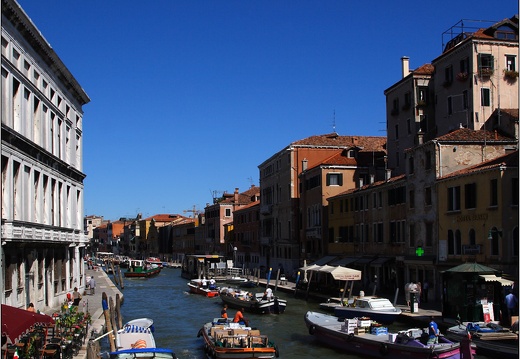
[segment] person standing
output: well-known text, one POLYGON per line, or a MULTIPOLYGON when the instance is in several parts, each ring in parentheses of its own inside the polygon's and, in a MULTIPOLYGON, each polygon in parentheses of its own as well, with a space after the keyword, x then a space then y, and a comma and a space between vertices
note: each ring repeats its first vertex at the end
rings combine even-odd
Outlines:
POLYGON ((512 325, 512 320, 512 316, 516 315, 516 308, 518 304, 518 301, 511 288, 508 295, 505 298, 504 302, 506 306, 507 310, 507 314, 509 323, 507 324, 512 325))
POLYGON ((89 281, 90 293, 90 295, 94 295, 95 294, 95 290, 96 282, 93 276, 92 276, 89 281))
POLYGON ((438 327, 437 323, 435 321, 433 316, 431 316, 431 320, 428 327, 428 333, 429 335, 427 344, 437 344, 438 342, 438 337, 440 333, 438 327))
POLYGON ((71 305, 78 306, 80 301, 82 298, 80 293, 79 292, 77 287, 75 287, 73 292, 72 294, 73 304, 71 305))

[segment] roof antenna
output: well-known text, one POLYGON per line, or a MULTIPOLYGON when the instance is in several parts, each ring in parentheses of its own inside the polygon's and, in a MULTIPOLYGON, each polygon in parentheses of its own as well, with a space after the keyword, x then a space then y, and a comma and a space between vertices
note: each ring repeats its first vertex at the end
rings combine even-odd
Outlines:
POLYGON ((334 108, 333 115, 333 133, 336 133, 336 127, 335 114, 335 110, 334 108))

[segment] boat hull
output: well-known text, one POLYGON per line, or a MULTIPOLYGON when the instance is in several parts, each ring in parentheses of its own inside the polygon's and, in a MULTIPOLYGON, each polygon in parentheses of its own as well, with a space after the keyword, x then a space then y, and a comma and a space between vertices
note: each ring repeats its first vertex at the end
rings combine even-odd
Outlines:
POLYGON ((188 284, 189 292, 195 294, 201 295, 212 298, 215 297, 219 296, 219 292, 217 289, 213 289, 205 288, 197 283, 193 282, 188 282, 188 284))
POLYGON ((124 276, 130 278, 144 278, 151 277, 157 275, 161 272, 161 268, 153 268, 153 269, 137 271, 131 271, 129 270, 124 272, 124 276))
POLYGON ((284 313, 287 305, 287 301, 276 297, 270 300, 265 300, 245 299, 236 298, 229 294, 221 293, 220 297, 223 303, 228 305, 228 307, 236 309, 244 308, 248 312, 258 314, 280 314, 284 313))
MULTIPOLYGON (((476 348, 477 354, 488 356, 498 357, 502 359, 517 359, 519 356, 518 339, 518 335, 508 330, 496 333, 491 332, 479 333, 472 332, 472 342, 476 348)), ((467 323, 463 323, 462 325, 458 325, 448 328, 445 333, 447 338, 454 341, 460 341, 467 336, 467 323)), ((485 328, 486 323, 479 323, 485 328)))
POLYGON ((244 327, 231 329, 225 325, 224 334, 219 334, 214 330, 220 327, 217 323, 210 323, 205 324, 199 332, 199 337, 202 336, 204 341, 204 350, 207 357, 211 359, 245 359, 254 358, 271 359, 279 356, 277 348, 264 336, 261 335, 257 329, 253 335, 253 330, 244 327), (237 330, 241 334, 234 334, 237 330))
POLYGON ((435 348, 422 344, 419 340, 409 339, 398 342, 391 341, 388 334, 377 335, 368 333, 357 335, 348 333, 342 329, 342 322, 338 321, 337 317, 314 312, 307 312, 304 318, 305 322, 310 334, 314 336, 317 340, 328 346, 344 351, 367 357, 391 359, 401 359, 405 358, 424 359, 434 358, 445 359, 460 359, 460 345, 444 339, 445 343, 435 345, 435 348))

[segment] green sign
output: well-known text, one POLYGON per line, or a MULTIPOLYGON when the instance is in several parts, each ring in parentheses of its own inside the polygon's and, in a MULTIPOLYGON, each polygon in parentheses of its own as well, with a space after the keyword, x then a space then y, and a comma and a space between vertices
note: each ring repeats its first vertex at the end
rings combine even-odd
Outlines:
POLYGON ((421 247, 417 247, 416 252, 415 250, 416 255, 420 257, 423 256, 424 252, 424 249, 421 247))

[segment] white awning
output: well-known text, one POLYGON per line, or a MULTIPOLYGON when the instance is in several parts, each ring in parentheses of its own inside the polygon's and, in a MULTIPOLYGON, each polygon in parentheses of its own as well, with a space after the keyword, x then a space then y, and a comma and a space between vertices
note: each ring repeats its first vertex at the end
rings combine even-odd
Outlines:
POLYGON ((504 286, 511 286, 513 283, 513 281, 500 277, 497 276, 493 274, 487 274, 485 275, 480 275, 481 278, 484 278, 486 282, 496 281, 501 283, 503 287, 504 286))

